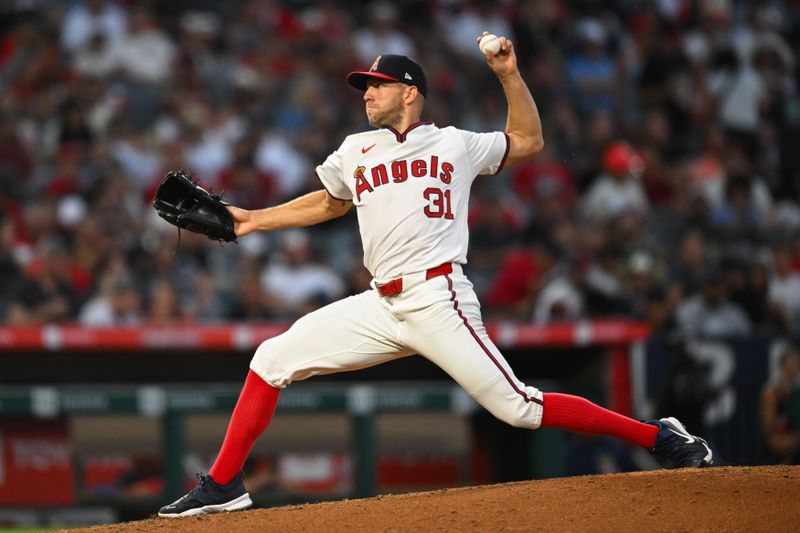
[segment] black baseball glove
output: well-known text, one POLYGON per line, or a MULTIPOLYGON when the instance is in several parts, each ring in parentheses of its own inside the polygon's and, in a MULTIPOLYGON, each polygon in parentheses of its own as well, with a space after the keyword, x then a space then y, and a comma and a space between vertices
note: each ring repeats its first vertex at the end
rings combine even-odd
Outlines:
POLYGON ((166 175, 157 189, 153 205, 159 216, 174 226, 205 235, 210 239, 225 242, 236 241, 233 217, 226 208, 226 203, 221 200, 221 195, 214 195, 199 186, 191 176, 181 171, 170 171, 166 175))

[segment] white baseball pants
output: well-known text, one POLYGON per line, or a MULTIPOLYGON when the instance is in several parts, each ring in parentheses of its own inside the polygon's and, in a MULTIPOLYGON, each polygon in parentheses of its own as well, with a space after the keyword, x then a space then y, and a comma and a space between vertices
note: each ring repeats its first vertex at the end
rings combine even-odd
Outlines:
POLYGON ((317 375, 362 369, 413 354, 420 354, 444 370, 479 403, 498 418, 514 426, 534 429, 540 426, 542 415, 542 392, 519 381, 502 355, 486 333, 480 314, 480 305, 470 282, 463 273, 460 265, 454 264, 452 273, 425 280, 425 271, 403 276, 403 291, 393 296, 381 297, 376 290, 369 290, 323 307, 301 318, 287 332, 263 342, 254 354, 250 368, 272 386, 282 388, 295 381, 317 375))

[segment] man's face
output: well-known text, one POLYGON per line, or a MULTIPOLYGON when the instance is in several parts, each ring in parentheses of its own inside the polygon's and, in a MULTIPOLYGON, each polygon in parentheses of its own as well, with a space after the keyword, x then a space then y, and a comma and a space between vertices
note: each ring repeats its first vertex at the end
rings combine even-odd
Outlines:
POLYGON ((724 284, 720 282, 706 283, 702 288, 704 299, 706 304, 712 307, 715 307, 723 303, 726 297, 726 290, 724 284))
POLYGON ((364 97, 366 112, 370 126, 377 128, 395 126, 400 123, 403 113, 403 95, 408 86, 402 83, 376 79, 368 79, 364 97))

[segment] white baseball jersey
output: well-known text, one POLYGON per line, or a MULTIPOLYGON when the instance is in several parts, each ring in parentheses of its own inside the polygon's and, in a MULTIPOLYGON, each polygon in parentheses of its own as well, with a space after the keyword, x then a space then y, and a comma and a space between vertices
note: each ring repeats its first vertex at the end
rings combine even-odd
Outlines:
POLYGON ((544 411, 542 392, 520 381, 488 335, 482 321, 478 299, 460 264, 465 264, 468 244, 467 213, 469 190, 476 175, 494 173, 501 169, 509 148, 509 140, 503 132, 477 134, 450 127, 441 129, 430 123, 417 123, 401 134, 389 128, 348 136, 339 148, 316 170, 329 195, 355 203, 365 255, 365 265, 374 276, 373 288, 322 307, 299 319, 288 331, 261 343, 249 367, 270 385, 280 388, 312 376, 360 369, 414 354, 421 354, 453 377, 472 397, 501 420, 518 427, 538 428, 544 411), (381 296, 375 284, 402 277, 402 290, 395 295, 381 296), (426 270, 450 261, 453 271, 428 279, 426 270))
POLYGON ((384 282, 408 273, 421 271, 448 262, 463 264, 467 261, 468 237, 467 221, 469 190, 475 177, 480 174, 492 174, 501 169, 510 144, 503 132, 476 133, 449 127, 441 129, 430 122, 420 122, 411 126, 402 134, 391 128, 350 135, 316 170, 324 188, 335 198, 352 201, 356 207, 364 253, 364 265, 378 282, 384 282))

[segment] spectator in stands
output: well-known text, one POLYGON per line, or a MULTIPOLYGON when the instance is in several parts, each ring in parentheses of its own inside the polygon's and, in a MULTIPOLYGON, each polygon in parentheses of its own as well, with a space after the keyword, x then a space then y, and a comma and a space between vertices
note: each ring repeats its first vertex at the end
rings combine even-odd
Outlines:
POLYGON ((142 314, 140 290, 129 275, 123 274, 115 278, 106 278, 101 281, 99 293, 82 306, 79 318, 80 323, 87 326, 112 326, 135 325, 141 322, 142 314))
POLYGON ((743 310, 736 304, 728 300, 727 290, 722 274, 716 267, 712 267, 703 274, 700 291, 690 295, 677 307, 676 312, 677 325, 681 332, 690 337, 722 337, 741 336, 749 334, 751 330, 751 324, 743 310))
POLYGON ((712 202, 711 223, 729 237, 735 239, 748 238, 758 240, 764 232, 773 228, 775 223, 772 196, 763 179, 756 173, 753 162, 740 150, 727 153, 725 182, 721 183, 723 189, 716 192, 712 202))
POLYGON ((118 47, 121 35, 111 39, 103 32, 96 32, 84 43, 76 49, 73 55, 73 66, 80 75, 87 78, 107 78, 117 73, 120 66, 121 53, 118 47))
POLYGON ((556 158, 555 148, 547 144, 536 158, 514 167, 512 178, 512 184, 514 191, 539 220, 546 220, 566 214, 573 208, 577 195, 575 179, 571 169, 564 161, 556 158))
POLYGON ((211 322, 223 320, 226 314, 227 308, 226 304, 221 293, 210 274, 205 271, 201 271, 196 282, 195 287, 196 291, 191 297, 181 302, 186 320, 202 322, 211 322))
POLYGON ((133 179, 134 185, 141 187, 148 183, 161 167, 160 155, 152 137, 144 131, 136 131, 126 128, 117 130, 110 144, 110 153, 120 170, 133 179))
POLYGON ((144 322, 154 325, 161 325, 173 323, 181 321, 184 317, 182 307, 175 289, 169 281, 164 279, 154 281, 150 286, 144 317, 144 322))
POLYGON ((565 68, 566 84, 572 100, 581 114, 587 116, 598 110, 613 112, 616 107, 616 95, 615 91, 618 80, 617 68, 614 59, 608 52, 609 47, 607 31, 599 19, 585 18, 577 23, 577 37, 579 41, 579 49, 567 58, 565 68))
MULTIPOLYGON (((8 204, 14 196, 13 192, 19 190, 22 184, 28 180, 35 162, 22 142, 16 126, 16 118, 10 110, 6 112, 0 112, 0 206, 4 211, 10 208, 8 204)), ((0 80, 0 90, 2 90, 2 84, 0 80)))
POLYGON ((783 464, 800 464, 800 353, 794 346, 787 346, 780 355, 778 366, 778 376, 763 386, 760 409, 762 431, 769 451, 774 461, 783 464))
POLYGON ((606 245, 594 253, 585 275, 585 285, 584 290, 587 315, 592 316, 621 316, 630 314, 630 303, 627 298, 622 273, 620 253, 616 248, 606 245))
POLYGON ((780 317, 769 308, 767 299, 768 281, 765 267, 760 264, 758 260, 752 261, 746 258, 732 257, 723 258, 721 268, 731 301, 739 306, 746 312, 755 332, 772 333, 779 331, 785 331, 785 324, 780 317))
POLYGON ((281 236, 279 253, 274 255, 271 262, 263 271, 260 278, 262 287, 274 301, 278 311, 283 317, 294 316, 312 300, 319 303, 328 303, 342 296, 345 286, 343 281, 333 269, 313 259, 311 243, 307 233, 302 229, 284 231, 281 236))
POLYGON ((252 135, 238 141, 233 148, 233 160, 230 166, 220 173, 219 185, 222 190, 230 191, 225 198, 233 205, 241 206, 245 209, 254 209, 268 205, 272 205, 275 201, 277 194, 273 176, 262 171, 255 166, 254 162, 255 158, 256 140, 252 135))
POLYGON ((146 6, 138 6, 132 11, 129 31, 119 43, 119 68, 125 84, 127 107, 127 119, 135 129, 147 128, 153 122, 166 96, 169 81, 173 75, 177 52, 175 44, 162 28, 152 12, 146 6))
POLYGON ((716 204, 719 199, 720 193, 724 188, 723 184, 725 179, 725 166, 724 157, 725 141, 722 131, 716 127, 710 127, 706 132, 702 151, 696 156, 689 159, 688 170, 691 181, 689 187, 695 192, 702 194, 709 204, 716 204))
POLYGON ((127 14, 123 4, 110 0, 81 0, 71 3, 63 18, 61 30, 61 45, 68 50, 73 50, 89 42, 97 35, 101 35, 108 40, 119 39, 125 35, 127 24, 127 14))
POLYGON ((506 255, 487 291, 485 301, 486 308, 495 315, 517 317, 530 316, 535 302, 546 280, 546 276, 558 262, 559 250, 538 224, 532 224, 526 229, 522 244, 512 250, 506 255))
POLYGON ((645 216, 648 206, 648 202, 641 183, 638 178, 645 167, 642 159, 627 143, 618 141, 609 145, 603 153, 603 166, 604 172, 598 176, 584 197, 583 206, 584 213, 591 219, 600 223, 605 223, 622 214, 631 213, 641 220, 645 216))
POLYGON ((752 65, 752 52, 748 50, 728 51, 731 69, 720 72, 712 81, 712 93, 716 96, 719 120, 725 131, 729 145, 744 152, 750 158, 757 157, 760 145, 758 135, 760 109, 765 103, 767 95, 764 82, 760 74, 752 65))
POLYGON ((147 291, 157 283, 166 283, 175 290, 181 302, 190 299, 194 293, 198 278, 201 274, 203 267, 200 261, 205 259, 202 237, 188 232, 183 232, 180 248, 182 252, 178 254, 177 234, 168 230, 161 238, 155 237, 155 243, 149 245, 156 249, 148 254, 146 249, 133 266, 136 270, 135 275, 146 280, 147 291))
POLYGON ((131 16, 130 30, 127 34, 123 34, 124 38, 120 46, 120 68, 130 81, 156 86, 164 84, 171 76, 176 54, 175 45, 161 27, 159 23, 150 10, 144 7, 136 7, 131 16))
POLYGON ((265 174, 275 176, 275 189, 278 201, 295 195, 307 186, 306 179, 313 171, 308 156, 285 136, 276 131, 266 131, 260 138, 254 155, 256 168, 265 174))
POLYGON ((80 195, 85 189, 86 184, 82 174, 82 167, 81 163, 82 151, 78 145, 63 145, 58 155, 57 164, 54 169, 54 174, 50 179, 45 188, 45 194, 54 198, 61 198, 70 195, 80 195))
POLYGON ((726 182, 724 200, 711 212, 711 221, 716 230, 726 237, 737 239, 757 238, 760 227, 760 220, 752 202, 750 184, 746 177, 729 177, 726 182))
POLYGON ((483 295, 491 278, 510 249, 519 242, 521 232, 520 227, 520 217, 510 207, 508 202, 504 202, 495 194, 489 193, 484 195, 478 194, 470 207, 469 221, 470 227, 470 241, 476 249, 476 253, 470 257, 469 268, 470 278, 475 286, 476 293, 483 295))
POLYGON ((776 312, 782 319, 782 323, 786 325, 787 333, 800 333, 800 273, 793 270, 791 249, 786 245, 781 244, 773 247, 773 270, 769 278, 768 299, 769 304, 774 307, 776 312))
MULTIPOLYGON (((650 302, 647 295, 652 295, 654 289, 659 288, 663 270, 657 258, 649 250, 637 249, 628 255, 622 271, 621 284, 617 298, 625 300, 627 313, 640 317, 646 316, 650 302)), ((670 313, 673 309, 675 304, 675 298, 667 300, 665 293, 665 307, 670 313)))
POLYGON ((680 298, 698 291, 701 285, 702 277, 706 269, 707 256, 711 253, 711 245, 701 231, 691 229, 682 236, 678 247, 676 260, 670 262, 670 271, 668 275, 669 283, 678 294, 680 298))
POLYGON ((450 49, 460 55, 478 61, 482 59, 479 55, 474 54, 474 36, 479 35, 484 31, 498 35, 506 35, 514 42, 514 34, 510 22, 509 14, 501 6, 494 2, 483 0, 464 0, 442 5, 439 14, 438 29, 450 49))
POLYGON ((7 322, 16 325, 37 325, 67 321, 76 315, 79 303, 79 293, 88 288, 88 280, 84 273, 73 271, 68 250, 65 243, 56 238, 50 236, 43 238, 38 247, 38 259, 30 265, 24 279, 13 289, 7 312, 7 322))
MULTIPOLYGON (((11 234, 9 246, 16 248, 27 244, 28 236, 26 218, 26 213, 22 210, 25 206, 16 196, 21 193, 19 185, 22 180, 17 180, 13 173, 9 172, 8 169, 0 170, 0 211, 3 223, 9 225, 11 234)), ((0 141, 0 146, 2 146, 2 141, 0 141)))
POLYGON ((678 160, 677 154, 680 150, 675 145, 675 135, 672 131, 665 113, 659 110, 652 110, 645 113, 643 126, 640 135, 640 149, 638 154, 642 161, 647 161, 646 168, 642 168, 639 173, 641 184, 650 205, 655 209, 670 204, 675 186, 671 162, 678 160))
POLYGON ((544 324, 574 321, 584 318, 586 312, 585 289, 585 279, 587 270, 590 263, 589 258, 569 258, 556 267, 557 271, 542 289, 536 301, 533 316, 533 322, 540 324, 544 324))
POLYGON ((227 318, 239 321, 256 321, 274 319, 276 315, 272 309, 269 295, 263 290, 259 277, 259 273, 251 269, 246 269, 243 275, 239 276, 238 281, 227 312, 227 318))
POLYGON ((366 24, 354 32, 352 37, 353 46, 360 62, 366 65, 370 64, 376 57, 376 51, 386 54, 405 55, 409 57, 417 57, 416 49, 412 40, 400 30, 404 27, 400 22, 397 9, 394 4, 386 1, 376 1, 368 5, 366 16, 366 24))
POLYGON ((575 110, 566 98, 555 99, 549 110, 544 114, 550 120, 546 125, 549 130, 549 139, 553 139, 543 148, 553 152, 556 158, 570 168, 571 173, 580 189, 586 189, 585 185, 594 178, 600 168, 599 161, 602 146, 608 143, 613 132, 610 117, 605 113, 596 113, 590 121, 589 134, 585 135, 584 127, 575 110))
POLYGON ((14 82, 29 76, 29 70, 32 64, 42 57, 44 36, 38 23, 37 17, 33 14, 19 13, 14 19, 8 31, 0 41, 0 90, 7 91, 14 88, 14 82))
POLYGON ((182 154, 187 164, 194 174, 204 183, 205 187, 216 188, 220 174, 233 162, 233 150, 232 143, 233 139, 229 139, 222 135, 212 127, 208 128, 203 124, 203 118, 211 118, 212 111, 203 103, 201 115, 191 123, 186 125, 184 137, 185 143, 185 148, 182 154))
POLYGON ((668 292, 661 285, 654 285, 644 294, 643 301, 643 305, 638 313, 633 316, 638 319, 644 321, 650 329, 652 335, 667 334, 676 329, 674 309, 675 311, 674 301, 670 301, 668 292))
POLYGON ((641 46, 640 72, 638 78, 639 98, 644 109, 656 109, 677 108, 674 104, 676 82, 689 68, 689 64, 681 46, 683 40, 680 32, 673 26, 666 24, 662 26, 655 22, 645 29, 639 39, 641 46))

